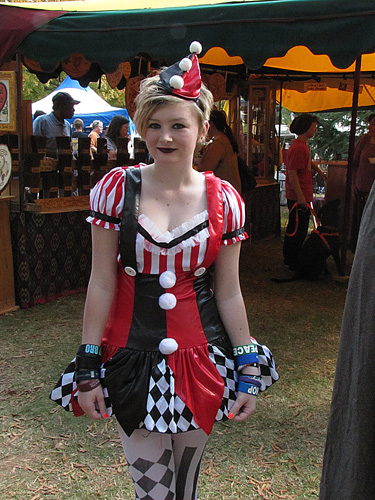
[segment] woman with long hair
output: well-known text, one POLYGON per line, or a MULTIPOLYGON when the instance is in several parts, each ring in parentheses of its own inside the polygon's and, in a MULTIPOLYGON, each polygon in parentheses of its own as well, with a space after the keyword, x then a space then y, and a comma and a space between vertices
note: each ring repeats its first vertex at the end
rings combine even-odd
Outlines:
POLYGON ((107 142, 107 149, 109 150, 108 157, 109 160, 113 160, 117 158, 117 151, 119 144, 119 138, 128 138, 129 120, 122 115, 115 115, 112 119, 108 127, 107 131, 105 135, 107 142))
POLYGON ((228 125, 225 112, 213 109, 210 113, 209 128, 207 135, 211 140, 205 148, 201 159, 197 165, 197 170, 201 172, 208 171, 213 171, 215 175, 229 182, 240 192, 241 190, 241 182, 238 167, 238 154, 239 150, 237 142, 229 125, 228 125))

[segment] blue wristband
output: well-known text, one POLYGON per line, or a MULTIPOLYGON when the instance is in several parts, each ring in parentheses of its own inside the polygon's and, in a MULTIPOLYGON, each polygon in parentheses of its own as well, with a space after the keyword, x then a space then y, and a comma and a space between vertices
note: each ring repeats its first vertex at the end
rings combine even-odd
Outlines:
POLYGON ((261 378, 259 377, 253 376, 249 376, 243 375, 239 377, 239 382, 255 385, 259 388, 261 388, 262 384, 261 382, 261 378))
POLYGON ((257 396, 259 391, 259 387, 251 383, 251 384, 243 382, 239 382, 238 387, 238 392, 241 392, 252 395, 257 396))
POLYGON ((100 346, 92 344, 83 344, 85 354, 92 354, 101 356, 101 350, 100 346))
POLYGON ((245 354, 235 357, 235 361, 237 365, 237 367, 245 365, 247 365, 255 363, 259 363, 259 358, 257 353, 248 353, 250 354, 245 354))

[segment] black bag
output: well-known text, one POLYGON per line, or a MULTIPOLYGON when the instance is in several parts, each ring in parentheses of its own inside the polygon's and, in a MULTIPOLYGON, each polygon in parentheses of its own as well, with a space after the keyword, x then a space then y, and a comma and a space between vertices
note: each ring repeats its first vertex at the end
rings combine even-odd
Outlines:
POLYGON ((244 160, 238 155, 238 167, 241 183, 241 193, 247 193, 251 191, 256 187, 257 183, 254 175, 244 160))

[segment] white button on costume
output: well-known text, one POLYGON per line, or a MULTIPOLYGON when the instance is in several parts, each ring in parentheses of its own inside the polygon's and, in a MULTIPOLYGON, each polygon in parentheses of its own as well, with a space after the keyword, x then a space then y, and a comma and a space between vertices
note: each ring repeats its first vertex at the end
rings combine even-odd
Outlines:
POLYGON ((127 275, 128 274, 130 276, 135 276, 137 274, 135 269, 129 266, 126 266, 124 269, 127 275))
POLYGON ((178 348, 178 344, 175 339, 171 338, 164 338, 159 344, 159 351, 164 355, 169 355, 176 351, 178 348))
POLYGON ((198 277, 202 275, 206 272, 206 268, 205 267, 201 267, 197 269, 194 273, 195 276, 198 277))
POLYGON ((171 271, 165 271, 160 275, 159 280, 160 285, 164 288, 172 288, 176 283, 176 274, 171 271))
POLYGON ((174 294, 170 293, 163 293, 159 298, 159 305, 162 309, 166 310, 170 310, 175 308, 177 301, 176 297, 174 294))

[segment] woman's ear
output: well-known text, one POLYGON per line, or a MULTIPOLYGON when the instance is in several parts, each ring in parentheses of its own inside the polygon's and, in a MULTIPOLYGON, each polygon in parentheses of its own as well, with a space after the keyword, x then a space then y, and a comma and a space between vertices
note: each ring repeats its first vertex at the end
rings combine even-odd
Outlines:
POLYGON ((200 142, 204 142, 205 139, 208 132, 209 127, 210 125, 208 121, 206 120, 205 120, 202 128, 202 132, 201 135, 199 139, 200 142))

